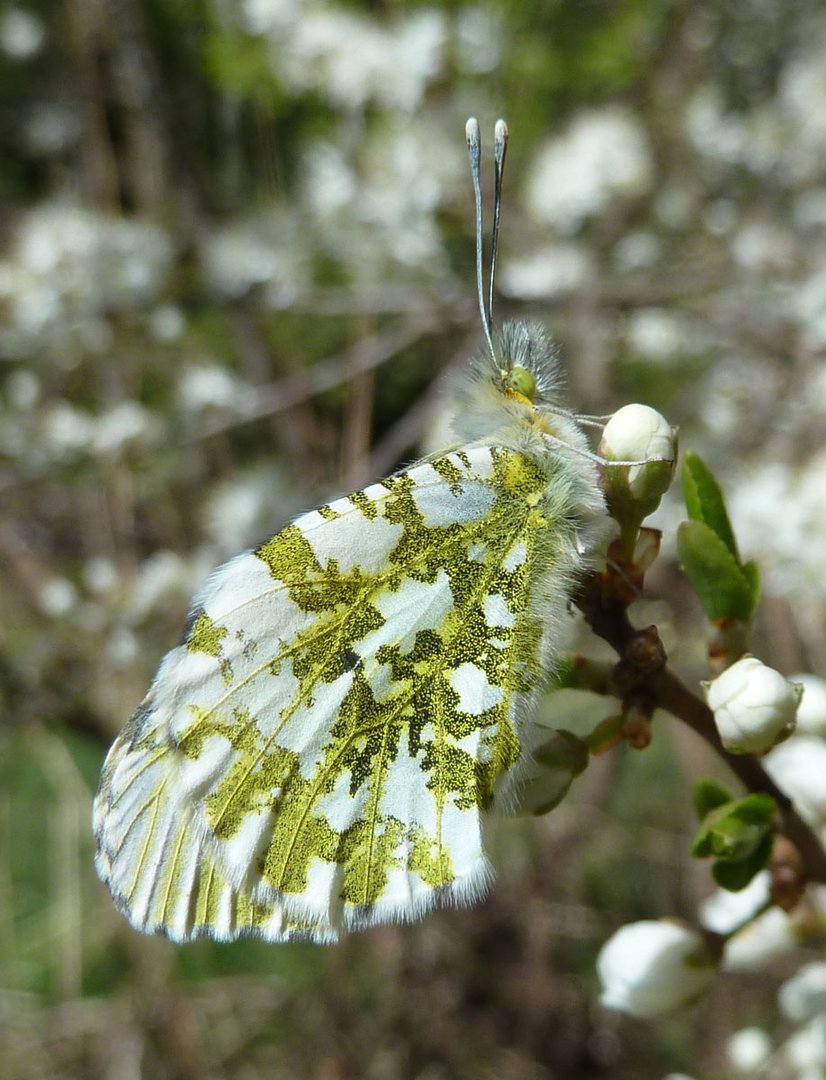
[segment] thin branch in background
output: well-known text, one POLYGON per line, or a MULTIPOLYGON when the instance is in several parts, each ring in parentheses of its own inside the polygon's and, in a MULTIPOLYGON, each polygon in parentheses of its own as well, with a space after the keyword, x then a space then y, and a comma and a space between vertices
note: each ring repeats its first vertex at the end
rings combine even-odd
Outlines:
POLYGON ((74 56, 74 72, 77 78, 76 92, 83 118, 82 142, 87 191, 93 204, 110 211, 118 210, 120 204, 116 150, 112 144, 105 111, 107 96, 102 82, 99 61, 105 6, 90 0, 70 0, 67 5, 68 41, 74 56))
POLYGON ((257 388, 255 402, 231 416, 204 423, 187 440, 193 442, 231 430, 249 422, 286 412, 316 395, 346 383, 359 375, 377 368, 437 328, 439 322, 433 317, 421 315, 406 319, 391 328, 367 335, 367 340, 361 339, 342 352, 317 363, 308 372, 289 376, 271 385, 257 388))
MULTIPOLYGON (((373 410, 375 398, 375 368, 369 368, 351 380, 346 408, 343 417, 341 443, 342 483, 344 487, 359 487, 359 478, 364 474, 369 457, 373 410)), ((368 350, 373 335, 366 323, 374 321, 361 318, 358 323, 365 328, 359 339, 359 345, 368 350)))

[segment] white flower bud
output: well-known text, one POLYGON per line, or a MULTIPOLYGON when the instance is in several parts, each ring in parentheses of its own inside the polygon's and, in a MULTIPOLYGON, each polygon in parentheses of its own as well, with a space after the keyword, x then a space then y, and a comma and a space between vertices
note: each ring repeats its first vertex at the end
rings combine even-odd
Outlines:
POLYGON ((826 823, 826 741, 815 736, 795 734, 785 742, 771 750, 762 761, 771 778, 790 796, 799 812, 810 825, 817 827, 826 823))
POLYGON ((781 1047, 780 1064, 789 1066, 789 1071, 781 1074, 792 1076, 796 1080, 822 1080, 826 1066, 826 1016, 817 1016, 791 1035, 781 1047))
POLYGON ((804 966, 792 977, 782 984, 778 993, 778 1002, 781 1010, 788 1019, 799 1022, 810 1020, 821 1014, 826 1014, 826 962, 813 962, 804 966))
POLYGON ((737 892, 720 888, 700 903, 698 911, 699 920, 704 927, 719 934, 729 934, 744 924, 770 901, 770 874, 767 869, 759 872, 745 888, 737 892))
POLYGON ((724 746, 730 753, 746 753, 768 749, 793 728, 800 692, 799 688, 754 657, 744 657, 727 669, 711 683, 706 685, 706 697, 724 746))
POLYGON ((815 735, 826 738, 826 680, 811 674, 792 675, 792 681, 803 687, 803 694, 797 713, 796 734, 815 735))
POLYGON ((723 970, 733 972, 773 970, 779 958, 799 948, 799 940, 787 913, 776 907, 772 907, 738 932, 726 942, 722 964, 723 970))
POLYGON ((737 1073, 750 1076, 765 1064, 772 1052, 773 1046, 771 1038, 766 1031, 758 1027, 748 1027, 737 1031, 728 1041, 726 1048, 726 1055, 731 1066, 737 1073))
POLYGON ((597 959, 597 970, 603 989, 601 1000, 605 1006, 639 1017, 653 1017, 692 1000, 698 996, 712 980, 716 971, 716 964, 708 952, 701 936, 696 932, 672 922, 662 920, 638 922, 624 926, 612 936, 602 948, 597 959))
POLYGON ((661 496, 670 484, 671 474, 670 464, 676 457, 675 432, 664 417, 654 409, 641 404, 629 404, 616 412, 606 424, 599 447, 600 455, 610 461, 635 461, 652 463, 631 466, 628 475, 628 486, 631 496, 636 499, 646 499, 653 496, 652 483, 656 489, 656 497, 661 496), (651 469, 654 464, 661 466, 658 470, 651 469))

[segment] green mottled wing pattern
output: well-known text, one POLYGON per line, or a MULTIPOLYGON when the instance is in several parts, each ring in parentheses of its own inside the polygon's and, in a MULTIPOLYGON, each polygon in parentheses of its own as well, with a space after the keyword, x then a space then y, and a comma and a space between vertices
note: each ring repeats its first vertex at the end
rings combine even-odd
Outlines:
POLYGON ((485 891, 491 875, 483 844, 484 811, 506 798, 507 782, 531 748, 523 719, 539 685, 576 561, 576 517, 562 479, 549 500, 547 467, 512 449, 479 445, 435 458, 299 518, 270 541, 218 569, 194 603, 185 640, 165 657, 148 696, 109 754, 95 808, 99 872, 136 927, 184 941, 201 933, 226 940, 249 932, 276 941, 299 937, 333 941, 343 930, 416 917, 437 904, 473 902, 485 891))

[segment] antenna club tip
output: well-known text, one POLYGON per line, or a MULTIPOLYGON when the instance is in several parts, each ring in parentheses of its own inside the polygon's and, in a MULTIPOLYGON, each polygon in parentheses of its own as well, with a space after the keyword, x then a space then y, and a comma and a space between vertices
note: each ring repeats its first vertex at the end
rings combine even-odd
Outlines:
POLYGON ((508 127, 506 121, 500 117, 496 122, 495 127, 495 137, 500 138, 507 139, 509 135, 508 127))
POLYGON ((471 140, 478 141, 479 139, 479 125, 477 119, 474 117, 469 117, 465 126, 466 137, 470 142, 471 140))

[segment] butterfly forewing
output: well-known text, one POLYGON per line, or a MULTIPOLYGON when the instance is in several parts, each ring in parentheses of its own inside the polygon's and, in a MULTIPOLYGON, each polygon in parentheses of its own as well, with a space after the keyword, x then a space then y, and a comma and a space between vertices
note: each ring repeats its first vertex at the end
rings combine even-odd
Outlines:
POLYGON ((510 448, 476 446, 435 458, 301 517, 267 543, 218 569, 195 602, 186 639, 166 657, 143 705, 110 751, 96 805, 99 870, 136 926, 181 940, 204 933, 224 940, 250 932, 274 941, 299 936, 332 941, 340 930, 418 916, 437 903, 473 901, 483 893, 491 875, 482 842, 483 816, 529 749, 520 718, 541 677, 553 615, 542 583, 553 575, 555 596, 564 596, 576 526, 570 501, 558 495, 549 503, 547 467, 510 448))

